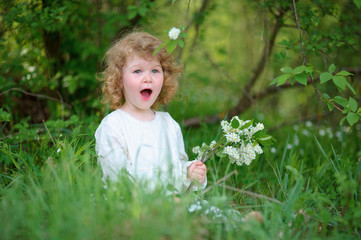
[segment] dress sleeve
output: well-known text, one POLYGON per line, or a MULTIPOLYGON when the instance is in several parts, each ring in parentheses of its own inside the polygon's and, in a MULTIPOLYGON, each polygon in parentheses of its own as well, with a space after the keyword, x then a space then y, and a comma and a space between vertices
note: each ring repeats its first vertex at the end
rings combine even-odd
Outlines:
MULTIPOLYGON (((188 179, 187 176, 188 167, 196 160, 190 161, 188 161, 188 157, 185 151, 184 143, 182 133, 180 128, 178 124, 177 127, 177 138, 179 146, 179 153, 180 159, 182 166, 182 176, 183 188, 186 189, 190 186, 191 182, 192 181, 188 179)), ((205 188, 207 184, 207 176, 204 182, 204 183, 198 185, 196 184, 193 185, 192 190, 195 191, 200 190, 205 188)))
POLYGON ((101 166, 103 174, 103 181, 105 182, 107 178, 115 182, 117 180, 118 176, 122 169, 127 168, 128 155, 127 150, 127 146, 121 130, 109 123, 101 123, 97 130, 95 134, 96 144, 96 153, 98 157, 98 162, 101 166))

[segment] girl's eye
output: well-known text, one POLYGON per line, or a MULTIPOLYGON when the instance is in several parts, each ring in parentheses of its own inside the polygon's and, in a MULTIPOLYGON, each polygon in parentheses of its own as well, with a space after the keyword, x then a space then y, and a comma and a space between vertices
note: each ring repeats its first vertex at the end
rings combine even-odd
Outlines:
POLYGON ((155 69, 154 70, 153 68, 152 73, 159 73, 159 70, 155 69))
POLYGON ((134 73, 138 73, 137 74, 142 72, 140 71, 142 70, 135 70, 134 73))

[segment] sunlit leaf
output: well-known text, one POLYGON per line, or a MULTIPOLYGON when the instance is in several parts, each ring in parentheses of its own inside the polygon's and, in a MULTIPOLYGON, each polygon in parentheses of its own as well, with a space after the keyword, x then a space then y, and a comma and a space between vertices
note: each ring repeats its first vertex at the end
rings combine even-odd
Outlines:
POLYGON ((153 55, 154 57, 156 55, 159 50, 165 46, 168 42, 165 42, 163 43, 154 50, 153 55))
POLYGON ((296 67, 293 71, 294 74, 299 74, 303 72, 307 69, 307 67, 303 65, 296 67))
POLYGON ((340 105, 345 108, 347 107, 348 103, 347 99, 344 98, 340 96, 336 96, 335 98, 334 96, 334 101, 340 105))
POLYGON ((341 71, 339 72, 335 75, 340 76, 346 76, 355 75, 346 71, 341 71))
POLYGON ((290 67, 283 67, 282 69, 281 67, 281 72, 286 73, 286 74, 293 73, 293 69, 290 67))
POLYGON ((305 86, 307 86, 307 74, 303 73, 295 75, 295 77, 296 81, 305 86))
POLYGON ((291 74, 283 74, 282 76, 281 74, 278 78, 277 86, 283 85, 286 81, 290 78, 291 74))
POLYGON ((351 97, 350 96, 348 103, 350 107, 350 109, 354 112, 356 112, 358 107, 358 104, 356 100, 351 97))
POLYGON ((332 74, 336 69, 335 65, 333 64, 332 63, 329 67, 328 71, 330 71, 328 72, 332 74))
POLYGON ((348 123, 352 126, 357 122, 358 122, 359 118, 359 115, 357 113, 349 112, 347 115, 347 119, 348 123))
POLYGON ((321 73, 320 76, 320 80, 321 84, 322 84, 332 79, 333 75, 328 72, 323 72, 325 73, 321 73))
POLYGON ((343 90, 345 90, 346 82, 347 82, 345 78, 342 76, 333 76, 333 79, 332 77, 333 82, 335 85, 343 90))
POLYGON ((177 41, 178 45, 182 48, 184 47, 184 43, 183 40, 182 40, 178 38, 177 41))
POLYGON ((240 125, 239 121, 235 118, 233 118, 231 122, 231 124, 232 128, 233 128, 237 129, 240 125))
POLYGON ((175 40, 169 40, 171 41, 167 42, 166 46, 166 50, 168 54, 171 54, 175 49, 177 45, 177 41, 175 40))

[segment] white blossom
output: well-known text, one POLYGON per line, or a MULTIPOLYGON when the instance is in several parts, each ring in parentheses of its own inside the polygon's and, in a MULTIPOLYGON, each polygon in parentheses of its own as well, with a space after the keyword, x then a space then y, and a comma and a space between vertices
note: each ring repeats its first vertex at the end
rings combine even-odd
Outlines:
POLYGON ((180 30, 180 29, 173 27, 169 32, 168 34, 170 39, 175 40, 177 39, 181 31, 180 30))
POLYGON ((192 152, 196 154, 199 154, 200 152, 200 147, 198 146, 194 147, 193 146, 192 152))
POLYGON ((210 143, 210 148, 212 148, 213 149, 217 142, 214 140, 210 143))
POLYGON ((231 124, 230 124, 226 121, 223 120, 221 123, 222 129, 224 133, 228 133, 232 131, 233 128, 231 126, 231 124))
POLYGON ((59 147, 57 150, 57 152, 58 154, 61 150, 59 147))
POLYGON ((233 133, 228 133, 224 136, 226 136, 227 142, 231 142, 236 143, 240 142, 240 138, 238 134, 231 132, 233 133))
POLYGON ((321 136, 325 136, 326 132, 322 129, 319 130, 319 135, 321 136))

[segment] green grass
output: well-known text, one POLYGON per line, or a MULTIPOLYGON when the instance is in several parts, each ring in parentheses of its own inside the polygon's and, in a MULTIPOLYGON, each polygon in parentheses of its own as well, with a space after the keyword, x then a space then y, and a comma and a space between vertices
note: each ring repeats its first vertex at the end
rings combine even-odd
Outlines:
MULTIPOLYGON (((76 134, 49 125, 55 145, 51 141, 47 132, 40 134, 40 141, 29 140, 29 136, 25 136, 22 141, 8 139, 0 144, 1 159, 0 226, 1 239, 187 239, 337 239, 341 238, 356 239, 360 237, 361 226, 358 221, 361 217, 360 190, 360 163, 361 151, 359 141, 361 131, 355 127, 348 133, 340 129, 328 129, 323 126, 304 126, 284 128, 270 133, 279 141, 273 146, 265 149, 265 153, 249 166, 239 167, 231 164, 225 159, 213 158, 207 163, 208 171, 209 191, 205 193, 197 192, 188 196, 177 196, 181 199, 177 202, 173 196, 166 196, 162 189, 158 189, 153 192, 147 192, 144 187, 131 183, 126 176, 122 176, 119 182, 104 188, 100 169, 97 165, 92 136, 95 125, 84 124, 76 134), (210 206, 216 206, 222 213, 221 218, 207 212, 207 208, 194 212, 189 212, 188 207, 199 200, 207 200, 210 206), (252 211, 259 211, 263 216, 263 222, 241 220, 252 211), (238 172, 217 185, 216 181, 235 170, 238 172)), ((208 143, 219 135, 219 127, 215 125, 204 125, 198 129, 183 129, 186 148, 190 158, 194 157, 190 148, 203 142, 208 143)), ((73 129, 70 124, 66 129, 73 129)))

